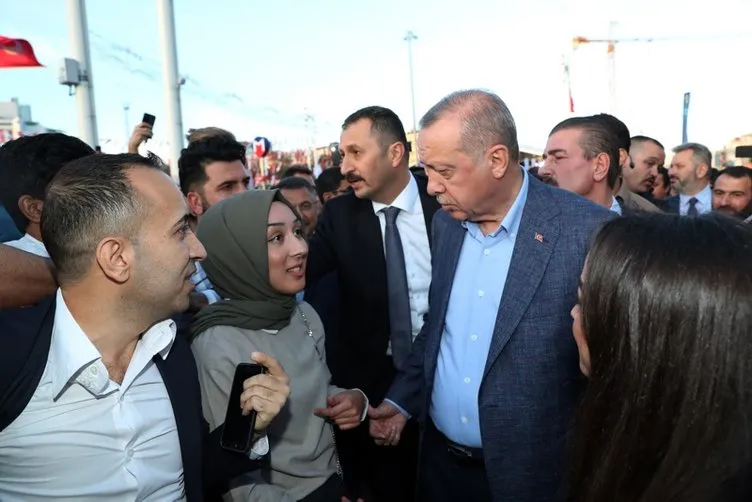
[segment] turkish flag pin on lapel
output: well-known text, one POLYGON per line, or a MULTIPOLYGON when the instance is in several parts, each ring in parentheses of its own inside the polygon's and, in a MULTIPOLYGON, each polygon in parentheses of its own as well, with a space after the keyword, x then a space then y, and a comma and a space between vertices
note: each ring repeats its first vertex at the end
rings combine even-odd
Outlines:
POLYGON ((543 238, 542 234, 536 232, 535 235, 535 240, 541 243, 543 243, 543 238))

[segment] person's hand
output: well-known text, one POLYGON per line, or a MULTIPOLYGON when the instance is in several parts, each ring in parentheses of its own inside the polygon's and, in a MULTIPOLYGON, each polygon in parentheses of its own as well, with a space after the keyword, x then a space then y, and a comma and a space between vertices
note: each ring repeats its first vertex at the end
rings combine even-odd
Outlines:
POLYGON ((151 138, 153 134, 152 130, 153 126, 147 123, 143 122, 136 125, 129 140, 128 147, 128 153, 138 153, 139 146, 145 141, 151 138))
POLYGON ((327 408, 314 408, 314 414, 319 417, 333 421, 341 430, 349 430, 358 426, 361 422, 366 403, 364 394, 357 390, 347 390, 335 395, 327 398, 327 408))
POLYGON ((402 432, 407 422, 407 417, 400 412, 396 407, 387 402, 383 402, 376 408, 369 406, 368 415, 370 419, 369 430, 377 445, 395 446, 399 443, 402 432))
POLYGON ((240 403, 244 415, 248 415, 252 410, 256 412, 256 419, 254 428, 255 432, 262 432, 280 412, 290 394, 289 379, 278 361, 272 357, 260 352, 254 352, 251 356, 252 361, 266 367, 267 373, 245 379, 243 386, 244 390, 240 399, 240 403))

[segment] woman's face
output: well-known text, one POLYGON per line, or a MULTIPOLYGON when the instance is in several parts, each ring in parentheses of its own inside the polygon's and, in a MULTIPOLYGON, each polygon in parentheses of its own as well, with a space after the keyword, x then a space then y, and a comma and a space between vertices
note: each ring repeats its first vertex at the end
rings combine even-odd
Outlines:
POLYGON ((301 221, 297 218, 289 207, 282 202, 274 201, 271 206, 268 218, 267 232, 269 279, 271 287, 282 294, 293 295, 305 289, 305 275, 308 250, 301 221))
POLYGON ((581 371, 587 378, 590 374, 590 361, 589 350, 587 344, 586 335, 584 332, 582 317, 582 310, 581 306, 582 290, 585 286, 587 267, 587 259, 580 280, 580 285, 578 288, 578 301, 571 311, 571 316, 573 320, 573 333, 578 348, 579 356, 579 363, 581 371))

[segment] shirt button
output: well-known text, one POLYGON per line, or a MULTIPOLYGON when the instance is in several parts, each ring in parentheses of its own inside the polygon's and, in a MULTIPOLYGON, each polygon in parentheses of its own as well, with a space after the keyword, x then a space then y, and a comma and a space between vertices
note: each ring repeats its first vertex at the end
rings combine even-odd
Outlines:
POLYGON ((460 418, 462 424, 467 424, 468 422, 468 418, 464 416, 462 416, 461 419, 460 418))
POLYGON ((465 377, 463 381, 464 381, 465 384, 469 384, 471 380, 469 377, 465 377))
POLYGON ((483 290, 479 290, 478 292, 478 296, 481 297, 483 297, 485 293, 484 292, 483 290))
POLYGON ((96 366, 92 366, 89 368, 89 372, 90 374, 95 376, 98 375, 98 369, 96 366))
POLYGON ((471 334, 470 340, 474 342, 478 340, 478 335, 474 334, 472 336, 471 334))
POLYGON ((484 255, 486 256, 490 255, 490 251, 489 249, 485 249, 483 252, 484 255))

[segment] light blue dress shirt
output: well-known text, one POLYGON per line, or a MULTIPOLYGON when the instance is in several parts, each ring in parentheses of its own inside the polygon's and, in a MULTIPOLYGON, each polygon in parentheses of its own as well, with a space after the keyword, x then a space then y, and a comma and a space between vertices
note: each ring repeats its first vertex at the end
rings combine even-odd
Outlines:
POLYGON ((478 448, 482 447, 479 417, 478 396, 500 304, 528 191, 529 177, 525 171, 520 192, 497 230, 487 235, 483 234, 477 223, 463 222, 466 231, 453 283, 441 339, 430 409, 430 415, 437 428, 452 441, 462 445, 478 448))
POLYGON ((684 216, 687 215, 690 206, 689 202, 691 198, 696 198, 697 202, 695 206, 699 214, 705 214, 712 211, 712 191, 710 185, 706 185, 706 187, 694 196, 682 194, 679 195, 680 199, 680 214, 684 216))
POLYGON ((612 201, 611 206, 609 209, 613 212, 618 213, 616 214, 622 215, 622 210, 621 206, 616 198, 617 197, 612 196, 612 201))

